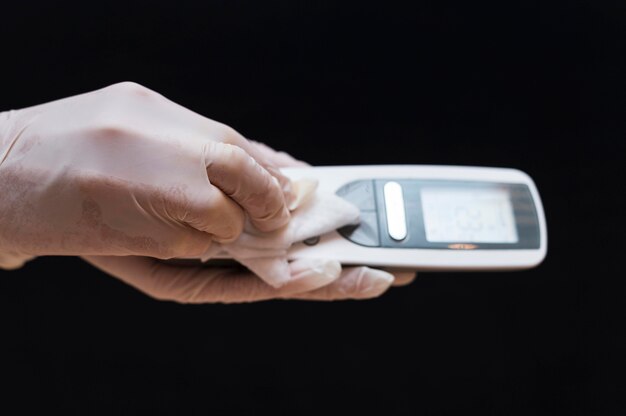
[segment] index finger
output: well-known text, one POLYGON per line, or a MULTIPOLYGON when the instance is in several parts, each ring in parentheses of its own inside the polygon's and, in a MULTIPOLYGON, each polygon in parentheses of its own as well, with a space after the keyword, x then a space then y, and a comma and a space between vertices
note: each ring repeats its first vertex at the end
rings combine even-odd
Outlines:
POLYGON ((274 177, 253 158, 241 148, 234 145, 211 141, 207 141, 204 146, 204 160, 209 180, 240 205, 249 216, 252 223, 261 231, 271 231, 281 227, 287 223, 290 217, 279 181, 274 177))

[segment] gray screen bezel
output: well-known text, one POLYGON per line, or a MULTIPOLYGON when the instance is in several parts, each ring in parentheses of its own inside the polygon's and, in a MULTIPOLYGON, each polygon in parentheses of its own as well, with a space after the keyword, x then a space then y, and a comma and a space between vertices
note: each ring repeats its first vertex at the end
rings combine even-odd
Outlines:
MULTIPOLYGON (((427 180, 391 178, 387 179, 370 179, 355 181, 343 186, 337 193, 341 195, 344 189, 359 182, 371 182, 374 191, 372 196, 375 201, 375 210, 377 215, 379 243, 378 247, 389 248, 452 249, 505 250, 530 249, 538 249, 540 245, 540 234, 538 214, 530 190, 526 184, 518 183, 511 183, 457 180, 427 180), (514 243, 485 243, 466 241, 431 242, 426 239, 421 199, 421 190, 425 187, 452 188, 493 189, 505 189, 510 193, 518 240, 514 243), (402 186, 408 231, 406 238, 401 241, 397 241, 391 238, 388 233, 383 188, 388 181, 397 182, 402 186)), ((357 244, 362 245, 349 237, 354 231, 354 226, 340 229, 339 233, 345 238, 357 244)))

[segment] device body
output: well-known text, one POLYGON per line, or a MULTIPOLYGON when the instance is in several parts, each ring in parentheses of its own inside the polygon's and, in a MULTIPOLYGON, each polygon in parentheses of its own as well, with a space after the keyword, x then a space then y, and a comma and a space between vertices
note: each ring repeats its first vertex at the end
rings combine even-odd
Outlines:
POLYGON ((373 165, 369 166, 339 166, 281 169, 292 180, 304 178, 319 180, 319 190, 335 193, 358 206, 361 211, 361 224, 345 228, 296 244, 289 251, 289 258, 321 258, 336 259, 342 263, 423 270, 491 270, 522 269, 537 266, 544 258, 547 251, 547 232, 545 218, 539 194, 533 181, 527 174, 516 169, 476 167, 413 165, 373 165))

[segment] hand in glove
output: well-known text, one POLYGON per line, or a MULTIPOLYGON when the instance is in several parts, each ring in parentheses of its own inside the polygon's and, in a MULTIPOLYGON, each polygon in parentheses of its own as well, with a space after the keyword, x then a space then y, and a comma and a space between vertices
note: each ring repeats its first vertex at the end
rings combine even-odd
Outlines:
POLYGON ((96 91, 20 110, 0 113, 0 268, 14 268, 39 255, 138 255, 164 259, 182 256, 200 256, 209 249, 213 241, 227 242, 235 240, 242 231, 245 217, 259 230, 270 231, 285 225, 290 218, 285 199, 289 194, 289 182, 263 157, 260 145, 249 142, 231 128, 197 114, 142 86, 132 83, 121 83, 96 91))
MULTIPOLYGON (((230 267, 186 266, 167 264, 151 258, 139 257, 90 256, 85 259, 93 265, 156 298, 186 303, 222 302, 226 303, 258 301, 272 299, 335 300, 348 299, 365 299, 379 296, 391 286, 409 284, 415 277, 415 272, 397 272, 391 273, 366 267, 351 267, 342 269, 339 262, 321 259, 317 260, 303 259, 286 263, 286 250, 292 242, 304 239, 354 221, 358 213, 354 207, 338 197, 314 194, 314 185, 299 182, 293 187, 291 208, 296 208, 288 226, 270 233, 259 233, 248 225, 247 230, 232 244, 216 245, 204 254, 206 258, 222 252, 235 257, 260 275, 264 280, 249 271, 230 267), (339 205, 329 206, 329 201, 339 205)), ((305 165, 282 152, 278 153, 264 145, 252 141, 268 162, 280 167, 305 165)))

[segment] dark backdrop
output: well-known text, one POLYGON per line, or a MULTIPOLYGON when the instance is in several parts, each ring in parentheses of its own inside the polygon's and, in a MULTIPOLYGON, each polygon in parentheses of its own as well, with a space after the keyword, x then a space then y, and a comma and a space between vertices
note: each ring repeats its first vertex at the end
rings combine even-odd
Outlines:
POLYGON ((0 274, 2 414, 17 403, 22 414, 262 414, 324 414, 328 413, 532 415, 617 415, 626 412, 624 372, 624 273, 618 266, 624 255, 624 201, 626 10, 622 1, 555 1, 479 1, 372 2, 227 1, 181 2, 16 2, 0 6, 0 109, 18 108, 103 87, 122 80, 137 81, 200 113, 233 126, 243 133, 317 165, 399 163, 505 166, 523 169, 535 179, 545 204, 549 233, 549 255, 537 269, 515 273, 421 274, 410 287, 392 290, 377 301, 324 303, 276 301, 255 304, 187 306, 156 301, 72 258, 40 258, 17 271, 0 274))

